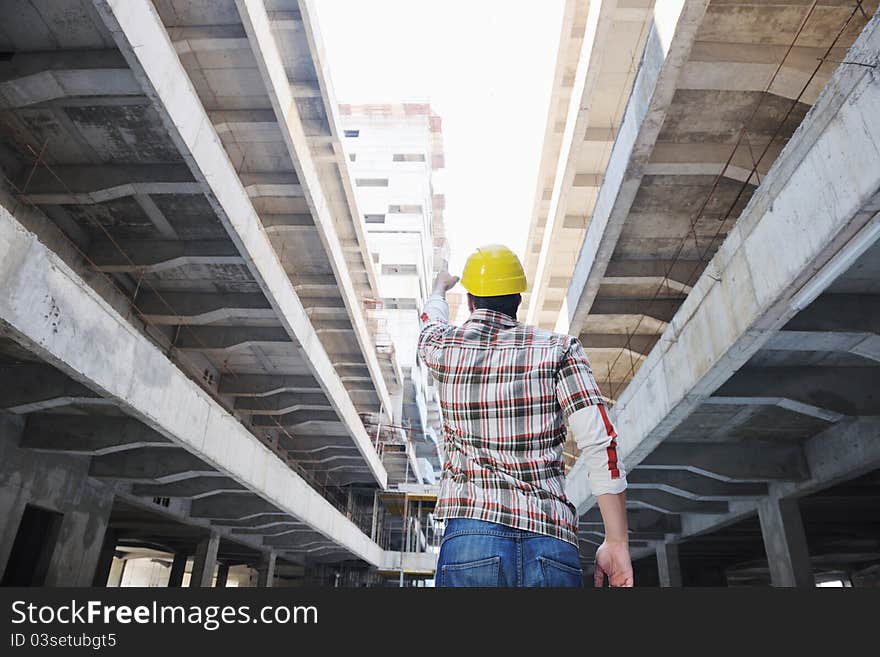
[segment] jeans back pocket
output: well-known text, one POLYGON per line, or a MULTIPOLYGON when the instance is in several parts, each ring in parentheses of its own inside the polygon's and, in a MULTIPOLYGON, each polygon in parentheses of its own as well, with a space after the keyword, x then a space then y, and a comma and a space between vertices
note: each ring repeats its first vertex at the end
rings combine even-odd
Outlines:
POLYGON ((548 587, 582 587, 583 571, 579 568, 575 568, 571 566, 546 557, 539 557, 543 578, 543 586, 548 587))
POLYGON ((500 586, 501 566, 501 556, 495 556, 473 561, 443 565, 441 569, 441 587, 496 587, 500 586))

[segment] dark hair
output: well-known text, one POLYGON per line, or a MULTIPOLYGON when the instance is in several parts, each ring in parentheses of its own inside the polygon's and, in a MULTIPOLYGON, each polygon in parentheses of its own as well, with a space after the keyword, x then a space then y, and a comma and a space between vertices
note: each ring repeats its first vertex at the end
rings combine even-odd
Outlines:
POLYGON ((516 319, 517 312, 522 299, 521 294, 514 294, 482 297, 468 294, 469 298, 473 300, 473 305, 475 309, 486 309, 505 314, 516 319))

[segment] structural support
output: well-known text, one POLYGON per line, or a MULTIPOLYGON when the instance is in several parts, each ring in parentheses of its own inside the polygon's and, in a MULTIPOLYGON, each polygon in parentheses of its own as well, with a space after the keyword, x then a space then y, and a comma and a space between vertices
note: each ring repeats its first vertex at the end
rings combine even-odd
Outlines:
POLYGON ((206 588, 211 587, 219 544, 220 538, 219 534, 212 532, 210 536, 205 538, 199 542, 194 559, 191 577, 189 587, 206 588))
POLYGON ((274 583, 274 579, 276 559, 276 553, 272 551, 265 553, 257 569, 258 575, 257 582, 257 586, 261 588, 266 588, 273 587, 274 583))
MULTIPOLYGON (((303 124, 280 53, 275 41, 266 8, 262 0, 237 0, 236 5, 252 45, 254 54, 280 125, 286 126, 282 133, 315 223, 329 256, 330 263, 338 281, 338 288, 352 321, 352 326, 382 407, 393 414, 389 392, 378 361, 375 344, 367 329, 367 320, 353 283, 343 246, 336 231, 334 212, 328 198, 324 196, 303 124)), ((362 253, 365 266, 369 269, 372 264, 368 254, 362 253)), ((307 11, 303 21, 305 31, 310 29, 307 11)), ((359 226, 360 216, 355 214, 354 225, 359 226)), ((367 249, 359 245, 362 252, 367 249)))
POLYGON ((215 584, 215 588, 225 588, 227 585, 229 569, 229 565, 226 563, 218 563, 216 580, 215 584))
POLYGON ((169 578, 167 586, 170 588, 178 588, 182 586, 184 576, 188 557, 185 553, 175 553, 172 563, 169 578))
MULTIPOLYGON (((290 514, 357 557, 377 566, 382 560, 382 549, 258 440, 256 436, 216 402, 109 305, 57 255, 17 221, 6 209, 0 206, 0 252, 9 256, 0 259, 0 323, 8 335, 38 356, 114 403, 126 414, 138 420, 221 473, 259 495, 285 514, 290 514), (97 358, 93 349, 82 347, 84 334, 90 335, 89 346, 100 345, 105 353, 127 354, 126 358, 97 358), (57 313, 65 319, 54 326, 42 319, 48 313, 57 313)), ((103 464, 109 463, 108 454, 100 458, 103 464)), ((90 584, 93 571, 90 567, 87 580, 90 584)))
POLYGON ((805 532, 797 500, 768 497, 759 503, 758 508, 761 529, 773 586, 784 587, 813 588, 815 583, 811 567, 805 532))
POLYGON ((654 23, 646 42, 644 55, 605 173, 604 178, 566 297, 565 304, 557 322, 556 330, 579 334, 595 298, 637 193, 653 148, 659 136, 673 98, 682 66, 689 54, 708 4, 707 0, 671 0, 656 3, 654 23))
POLYGON ((309 314, 282 265, 240 179, 233 168, 209 117, 197 96, 160 18, 150 0, 93 0, 93 4, 144 91, 171 130, 171 135, 196 179, 207 186, 206 196, 247 264, 248 268, 286 331, 299 344, 299 355, 317 379, 379 486, 383 488, 387 485, 387 476, 369 439, 355 407, 309 318, 309 314))
MULTIPOLYGON (((880 85, 871 67, 843 66, 838 69, 764 180, 661 338, 613 408, 612 419, 621 438, 617 453, 630 470, 643 461, 692 413, 754 355, 778 330, 809 304, 834 280, 834 275, 863 254, 877 239, 880 217, 875 217, 880 185, 880 170, 877 166, 880 125, 873 119, 880 96, 880 85), (803 221, 810 222, 810 231, 802 231, 803 221)), ((880 46, 880 18, 870 22, 847 55, 853 61, 873 61, 880 46)), ((566 494, 582 513, 593 504, 581 459, 567 477, 566 494)), ((582 296, 586 274, 570 288, 582 296)))
POLYGON ((678 544, 669 542, 661 542, 657 544, 656 552, 660 585, 662 587, 682 587, 682 577, 678 544))
POLYGON ((115 533, 112 529, 108 528, 105 533, 101 550, 95 570, 92 586, 97 587, 105 587, 108 581, 114 557, 116 544, 116 537, 115 533))

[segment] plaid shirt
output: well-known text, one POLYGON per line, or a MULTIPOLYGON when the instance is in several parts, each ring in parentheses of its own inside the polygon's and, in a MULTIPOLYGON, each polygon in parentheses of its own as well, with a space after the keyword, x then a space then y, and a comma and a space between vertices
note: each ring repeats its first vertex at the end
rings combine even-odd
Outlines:
POLYGON ((446 300, 435 296, 425 304, 418 347, 419 354, 437 381, 443 420, 443 444, 446 455, 435 514, 437 518, 462 517, 492 522, 559 538, 577 545, 577 513, 565 495, 562 450, 566 435, 566 418, 586 408, 579 423, 600 437, 577 440, 594 446, 604 469, 605 489, 599 492, 617 492, 626 486, 621 466, 617 462, 614 431, 608 419, 585 353, 578 339, 525 325, 501 313, 483 309, 475 311, 461 328, 448 324, 446 300))

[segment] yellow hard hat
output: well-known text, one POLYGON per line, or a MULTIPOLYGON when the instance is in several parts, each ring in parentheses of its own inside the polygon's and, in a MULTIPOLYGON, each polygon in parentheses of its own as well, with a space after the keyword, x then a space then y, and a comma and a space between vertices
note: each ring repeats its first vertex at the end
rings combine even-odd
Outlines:
POLYGON ((461 285, 472 295, 482 297, 507 295, 521 293, 527 291, 527 281, 520 261, 516 255, 506 246, 494 244, 481 247, 471 254, 465 264, 461 279, 461 285))

